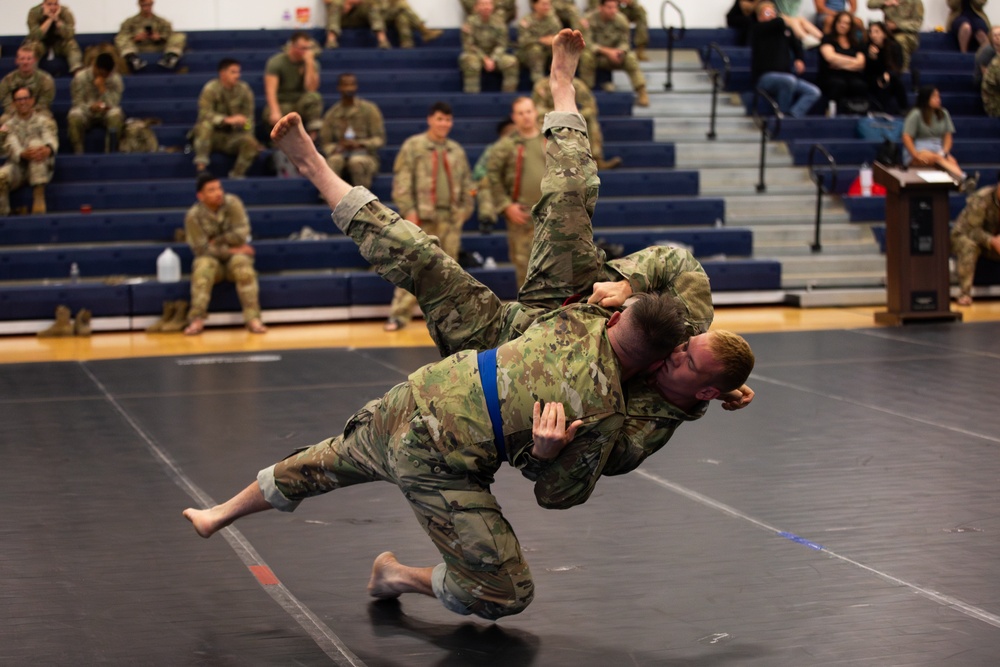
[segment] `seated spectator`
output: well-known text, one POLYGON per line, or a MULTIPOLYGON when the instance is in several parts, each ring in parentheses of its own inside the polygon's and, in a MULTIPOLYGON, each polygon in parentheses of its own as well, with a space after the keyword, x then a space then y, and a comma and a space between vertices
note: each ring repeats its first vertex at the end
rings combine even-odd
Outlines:
POLYGON ((52 76, 38 68, 38 58, 34 47, 29 44, 25 44, 18 48, 15 61, 16 69, 7 74, 0 82, 0 105, 2 105, 2 115, 0 121, 15 112, 13 93, 17 88, 26 87, 30 90, 35 101, 34 107, 36 111, 51 114, 51 106, 54 100, 56 91, 55 84, 52 76))
POLYGON ((755 20, 754 10, 756 5, 756 0, 736 0, 726 16, 726 25, 736 31, 736 41, 737 45, 744 46, 748 43, 748 35, 750 27, 755 20))
MULTIPOLYGON (((636 56, 629 47, 630 24, 619 11, 618 0, 601 0, 599 7, 587 14, 586 20, 588 27, 584 32, 585 38, 589 51, 585 51, 586 57, 582 53, 579 65, 579 76, 591 89, 596 84, 596 68, 608 70, 622 69, 626 71, 636 95, 635 105, 642 107, 650 106, 645 79, 636 56)), ((613 91, 613 83, 609 86, 613 91)))
POLYGON ((804 16, 800 16, 800 8, 802 0, 773 0, 779 16, 784 20, 786 27, 790 29, 793 35, 798 38, 805 48, 812 48, 819 45, 824 33, 804 16))
POLYGON ((413 29, 419 30, 423 44, 438 39, 443 34, 442 30, 428 28, 423 20, 419 17, 406 0, 385 0, 384 10, 385 21, 395 27, 400 39, 400 47, 406 49, 414 47, 413 29))
POLYGON ((963 192, 971 192, 976 186, 976 178, 968 176, 961 168, 951 152, 955 128, 948 111, 942 107, 939 90, 932 86, 922 86, 919 90, 915 106, 905 118, 902 139, 905 150, 903 156, 904 165, 916 167, 937 167, 947 172, 960 184, 963 192))
MULTIPOLYGON (((515 20, 517 12, 517 4, 516 0, 494 0, 494 13, 498 15, 507 26, 515 20)), ((466 17, 475 13, 475 7, 478 0, 460 0, 463 9, 466 17)))
POLYGON ((367 100, 357 97, 358 83, 356 76, 350 73, 341 73, 337 88, 342 98, 325 113, 320 132, 320 145, 332 171, 340 176, 347 175, 347 180, 353 185, 371 189, 373 180, 379 169, 378 150, 386 144, 386 136, 382 112, 375 104, 367 100))
POLYGON ((763 0, 756 7, 756 22, 752 24, 749 34, 752 76, 755 86, 774 98, 781 112, 797 118, 805 116, 821 96, 820 90, 814 85, 800 78, 805 69, 801 44, 787 26, 784 18, 778 16, 775 5, 768 0, 763 0))
POLYGON ((46 214, 45 185, 50 182, 54 171, 55 155, 58 149, 58 134, 55 122, 50 115, 36 111, 34 96, 28 87, 20 87, 13 92, 14 112, 0 127, 0 134, 5 135, 2 153, 7 161, 0 169, 0 216, 10 215, 9 192, 27 184, 33 187, 32 214, 46 214))
POLYGON ((518 32, 517 57, 522 67, 529 70, 532 83, 536 82, 544 76, 551 58, 552 48, 552 42, 555 36, 561 29, 561 24, 553 13, 551 0, 531 0, 531 12, 518 23, 518 32))
MULTIPOLYGON (((589 87, 579 78, 574 77, 573 82, 576 106, 586 122, 588 138, 590 142, 591 152, 599 170, 608 170, 618 168, 622 163, 622 159, 617 156, 604 160, 603 135, 599 122, 599 110, 595 99, 589 87)), ((535 83, 532 92, 532 98, 538 114, 538 125, 542 125, 545 114, 555 109, 548 76, 535 83)))
POLYGON ((497 140, 485 147, 473 168, 471 176, 475 185, 476 195, 476 207, 481 233, 488 234, 496 224, 498 216, 492 195, 488 174, 488 166, 492 150, 500 141, 513 133, 516 129, 513 121, 509 115, 498 123, 496 130, 497 140))
POLYGON ((475 12, 467 18, 461 29, 462 52, 459 57, 459 65, 463 78, 463 91, 467 93, 477 93, 481 91, 481 71, 492 72, 499 71, 502 75, 502 92, 513 92, 517 89, 519 73, 517 58, 508 52, 509 42, 509 33, 508 26, 494 10, 493 0, 476 0, 475 12))
POLYGON ((988 34, 990 30, 990 22, 983 9, 988 0, 946 0, 950 11, 947 21, 950 33, 955 36, 960 52, 968 53, 971 39, 975 37, 977 49, 988 43, 988 34))
POLYGON ((75 19, 69 8, 61 6, 59 0, 43 0, 43 2, 29 10, 27 21, 28 32, 27 41, 34 44, 38 58, 50 59, 55 56, 66 58, 70 73, 74 74, 83 67, 81 50, 75 38, 75 19))
POLYGON ((194 162, 197 172, 205 171, 210 163, 210 153, 214 151, 237 156, 233 170, 229 174, 229 178, 242 178, 261 149, 254 135, 255 101, 253 92, 249 85, 241 80, 241 65, 236 59, 225 58, 218 63, 218 77, 206 83, 200 94, 198 104, 199 110, 197 122, 193 131, 194 162))
POLYGON ((979 189, 968 197, 966 205, 955 222, 951 232, 951 253, 956 257, 956 269, 960 294, 957 300, 958 304, 964 306, 971 305, 972 301, 971 291, 977 263, 981 255, 993 261, 1000 261, 1000 181, 996 184, 979 189))
POLYGON ((981 95, 985 112, 990 117, 1000 117, 1000 57, 995 56, 992 60, 982 76, 981 87, 981 95))
POLYGON ((158 62, 159 66, 169 70, 175 69, 186 45, 186 34, 173 31, 171 22, 153 13, 154 0, 138 0, 140 13, 123 21, 115 40, 115 45, 121 55, 134 73, 146 67, 146 62, 138 57, 137 53, 164 53, 163 57, 158 62))
POLYGON ((323 100, 319 92, 321 67, 312 48, 314 42, 306 32, 298 31, 291 36, 287 49, 271 57, 265 66, 264 83, 266 105, 263 111, 262 120, 268 132, 281 117, 293 111, 298 112, 306 129, 314 139, 318 136, 323 108, 323 100))
POLYGON ((882 9, 885 17, 884 22, 889 31, 890 36, 900 44, 903 53, 902 70, 909 71, 912 54, 919 49, 919 38, 918 34, 923 21, 924 11, 922 0, 868 0, 867 5, 869 9, 882 9))
POLYGON ((103 125, 107 130, 105 152, 117 151, 117 143, 121 136, 124 119, 121 103, 124 87, 121 76, 114 71, 115 65, 113 57, 107 53, 101 53, 96 58, 92 66, 81 70, 74 76, 71 86, 72 106, 67 115, 68 133, 74 153, 79 155, 84 153, 84 140, 86 132, 95 125, 103 125))
POLYGON ((986 69, 995 56, 1000 52, 1000 25, 991 28, 989 35, 989 40, 978 49, 975 55, 974 80, 977 86, 981 84, 983 75, 986 69))
POLYGON ((267 329, 261 321, 257 275, 254 269, 254 250, 249 244, 251 230, 243 202, 235 195, 225 193, 219 179, 206 172, 199 175, 196 184, 198 202, 189 209, 185 218, 186 239, 194 256, 191 274, 191 294, 188 324, 184 331, 185 335, 199 335, 204 329, 212 288, 216 283, 227 280, 235 283, 247 329, 252 333, 265 333, 267 329))
POLYGON ((898 42, 889 38, 885 25, 880 22, 872 22, 868 30, 868 45, 865 50, 865 77, 871 106, 876 110, 894 115, 898 115, 909 106, 906 91, 901 79, 902 50, 898 42))
POLYGON ((850 14, 853 23, 854 29, 861 33, 864 31, 864 23, 857 15, 857 0, 814 0, 816 12, 814 19, 814 24, 825 34, 830 34, 836 15, 841 12, 846 12, 850 14))
POLYGON ((383 9, 381 0, 323 0, 327 6, 327 33, 326 48, 335 50, 339 45, 339 39, 342 28, 368 28, 375 34, 379 48, 387 49, 392 48, 386 35, 383 9))
POLYGON ((838 109, 852 113, 866 113, 868 106, 868 87, 864 77, 866 59, 857 42, 852 16, 844 10, 836 15, 831 33, 825 35, 820 47, 819 72, 819 85, 825 96, 836 103, 838 109))
MULTIPOLYGON (((648 15, 640 0, 619 0, 619 10, 627 20, 635 25, 634 38, 635 54, 640 61, 649 61, 646 52, 649 42, 648 15)), ((588 0, 587 7, 588 12, 598 8, 601 0, 588 0)), ((753 2, 749 2, 750 11, 752 11, 753 2)))
POLYGON ((563 27, 582 31, 583 27, 579 10, 576 5, 574 0, 551 0, 553 12, 563 27))

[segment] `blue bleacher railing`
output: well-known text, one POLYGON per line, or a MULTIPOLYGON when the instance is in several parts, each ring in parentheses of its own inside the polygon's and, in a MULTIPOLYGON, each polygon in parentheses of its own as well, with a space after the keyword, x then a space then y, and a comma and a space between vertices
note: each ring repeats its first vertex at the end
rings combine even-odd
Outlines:
POLYGON ((813 253, 822 251, 821 238, 821 211, 822 197, 824 193, 837 192, 837 165, 832 155, 820 144, 813 144, 810 150, 808 163, 810 172, 810 177, 817 187, 814 243, 810 246, 813 253), (826 184, 826 175, 815 167, 815 158, 818 152, 826 158, 829 169, 830 183, 826 184))
POLYGON ((753 103, 753 119, 755 124, 761 132, 759 168, 759 180, 755 190, 759 193, 766 192, 765 174, 766 152, 767 139, 777 138, 780 134, 782 114, 776 101, 763 90, 756 88, 754 92, 753 103), (773 115, 765 117, 760 111, 761 98, 770 105, 773 115), (773 118, 774 124, 774 130, 770 129, 770 122, 773 118))
POLYGON ((706 136, 711 140, 717 139, 715 129, 717 114, 718 93, 728 85, 728 79, 730 71, 730 61, 728 56, 718 43, 712 42, 704 48, 703 60, 706 64, 707 71, 713 85, 710 119, 710 129, 706 136), (713 52, 718 54, 721 63, 720 67, 714 66, 711 56, 713 52))
POLYGON ((676 35, 677 40, 683 39, 686 29, 684 16, 679 6, 670 0, 664 0, 660 9, 661 24, 666 32, 667 38, 666 77, 664 88, 666 90, 672 90, 672 77, 673 49, 675 38, 675 28, 672 23, 668 24, 665 15, 668 7, 673 9, 679 19, 680 26, 676 35))

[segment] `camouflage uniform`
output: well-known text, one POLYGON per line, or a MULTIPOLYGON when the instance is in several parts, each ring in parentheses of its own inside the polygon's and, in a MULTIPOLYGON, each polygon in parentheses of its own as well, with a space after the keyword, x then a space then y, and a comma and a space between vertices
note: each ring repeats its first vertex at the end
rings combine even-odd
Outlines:
POLYGON ((7 159, 7 163, 0 167, 0 216, 10 215, 9 192, 26 184, 33 186, 44 185, 50 182, 54 171, 55 155, 58 149, 58 133, 56 125, 51 115, 35 111, 30 118, 26 120, 15 114, 0 125, 0 133, 3 137, 2 155, 7 159), (43 162, 26 162, 19 157, 25 149, 47 145, 52 151, 50 158, 43 162))
POLYGON ((191 276, 191 292, 189 320, 206 319, 213 286, 224 279, 235 283, 245 323, 260 317, 257 275, 253 267, 254 261, 252 256, 231 253, 229 249, 246 244, 250 237, 250 225, 243 203, 236 195, 227 193, 218 211, 214 213, 201 202, 194 204, 187 213, 185 219, 186 240, 194 255, 191 276), (220 244, 210 243, 217 240, 220 244))
POLYGON ((502 75, 502 91, 513 92, 517 88, 519 72, 517 58, 507 52, 509 44, 509 31, 507 26, 497 14, 492 15, 489 20, 484 22, 478 15, 473 14, 467 18, 461 29, 462 51, 459 57, 459 67, 463 76, 463 90, 467 93, 478 93, 481 89, 481 72, 483 68, 483 60, 488 57, 495 61, 496 68, 502 75))
MULTIPOLYGON (((544 139, 540 134, 533 138, 525 138, 516 132, 494 144, 487 168, 487 176, 491 191, 491 201, 498 217, 512 204, 519 204, 530 210, 541 197, 541 181, 545 171, 544 139)), ((517 287, 524 284, 533 243, 534 226, 532 220, 520 226, 507 219, 506 226, 509 258, 515 269, 517 287)))
POLYGON ((1000 255, 990 245, 991 238, 1000 234, 1000 204, 995 195, 997 187, 992 185, 978 190, 968 198, 966 206, 957 219, 951 232, 951 252, 956 258, 956 268, 961 295, 970 295, 978 259, 982 254, 993 261, 1000 261, 1000 255))
POLYGON ((343 0, 330 0, 327 4, 327 19, 326 30, 335 34, 339 37, 343 28, 362 28, 369 27, 372 32, 385 32, 382 0, 364 0, 353 8, 350 12, 343 14, 343 0))
POLYGON ((922 0, 900 0, 898 5, 890 7, 884 6, 885 0, 868 0, 867 7, 871 9, 883 9, 885 21, 895 23, 897 27, 892 35, 903 49, 903 59, 902 68, 905 72, 909 69, 911 57, 919 48, 919 39, 918 35, 924 16, 924 9, 922 0))
POLYGON ((141 13, 122 22, 120 29, 114 40, 115 46, 123 58, 138 52, 144 53, 159 52, 181 56, 186 45, 186 34, 178 32, 174 32, 170 21, 155 15, 144 17, 141 13), (137 43, 133 39, 137 34, 146 32, 148 27, 152 27, 151 32, 158 33, 161 39, 157 43, 147 39, 137 43))
POLYGON ((424 23, 411 7, 406 0, 384 0, 384 18, 386 22, 394 26, 399 36, 401 48, 412 48, 414 44, 413 29, 424 30, 424 23))
MULTIPOLYGON (((625 4, 619 3, 619 12, 623 14, 628 21, 635 24, 634 44, 637 51, 641 51, 648 47, 649 39, 648 19, 647 12, 641 3, 641 0, 630 0, 625 4)), ((587 8, 588 12, 597 9, 601 3, 601 0, 588 0, 587 8)))
POLYGON ((529 13, 518 23, 518 30, 517 57, 520 64, 530 72, 532 83, 544 76, 551 58, 551 45, 544 45, 539 42, 540 38, 557 34, 562 29, 559 21, 553 13, 542 19, 538 19, 533 13, 529 13))
POLYGON ((353 104, 349 106, 339 102, 332 106, 325 114, 320 132, 320 144, 330 167, 335 173, 342 175, 346 168, 351 184, 371 188, 373 180, 379 169, 378 150, 386 144, 386 138, 383 117, 378 107, 372 102, 355 97, 353 104), (364 150, 355 150, 347 154, 342 151, 338 144, 345 136, 349 129, 354 133, 353 139, 364 146, 364 150))
POLYGON ((68 136, 75 152, 82 152, 85 132, 95 124, 105 125, 109 134, 116 133, 120 138, 125 116, 120 105, 124 88, 122 77, 114 71, 106 78, 106 88, 103 94, 99 92, 94 82, 93 68, 89 67, 79 71, 74 77, 71 85, 72 107, 67 114, 68 136), (108 106, 103 112, 92 111, 91 104, 102 102, 108 106))
POLYGON ((627 73, 634 90, 645 89, 646 82, 636 55, 629 47, 630 28, 627 19, 618 12, 611 21, 604 20, 597 9, 587 14, 588 28, 585 35, 585 39, 594 57, 585 61, 581 59, 577 75, 592 89, 596 82, 596 68, 609 70, 624 69, 627 73), (620 50, 626 53, 621 64, 616 64, 597 50, 598 46, 620 50))
POLYGON ((981 93, 983 103, 986 114, 991 117, 1000 117, 1000 57, 995 56, 990 62, 985 72, 982 76, 981 93))
POLYGON ((476 209, 479 220, 495 224, 499 218, 493 201, 487 169, 491 152, 498 142, 495 142, 486 146, 472 169, 472 178, 475 184, 476 196, 476 209))
MULTIPOLYGON (((295 111, 299 113, 306 128, 309 132, 317 131, 320 127, 323 110, 323 100, 319 91, 305 91, 305 62, 293 63, 286 52, 281 52, 271 57, 267 62, 264 76, 271 75, 278 77, 277 99, 282 115, 295 111)), ((272 127, 269 108, 266 103, 263 108, 262 119, 263 125, 268 128, 272 127)), ((321 63, 316 58, 315 65, 317 75, 321 74, 321 63)))
POLYGON ((13 101, 13 91, 21 87, 28 87, 35 99, 35 111, 51 114, 51 107, 55 97, 56 90, 53 76, 42 70, 37 68, 32 74, 26 77, 22 75, 20 71, 15 69, 0 80, 0 104, 2 104, 3 116, 7 117, 14 112, 13 101))
POLYGON ((552 0, 553 13, 560 22, 563 27, 567 27, 574 30, 582 30, 581 18, 579 10, 576 5, 574 0, 552 0))
POLYGON ((252 90, 246 82, 239 81, 230 89, 226 89, 219 79, 214 79, 205 84, 200 94, 198 119, 193 130, 194 164, 207 167, 210 162, 210 152, 215 151, 238 156, 230 176, 242 178, 259 152, 260 147, 254 135, 253 120, 255 113, 255 98, 252 90), (224 122, 225 117, 243 114, 247 119, 245 126, 235 127, 224 122))
MULTIPOLYGON (((442 248, 450 257, 457 258, 460 246, 461 227, 472 213, 473 203, 471 193, 473 189, 470 169, 465 151, 457 142, 448 138, 444 144, 433 143, 425 132, 408 138, 401 147, 395 162, 392 197, 402 216, 415 212, 425 233, 438 237, 442 248), (447 189, 450 194, 449 202, 438 201, 439 184, 442 192, 447 189), (448 175, 448 187, 439 181, 439 175, 442 171, 448 175)), ((404 324, 409 322, 416 299, 403 289, 396 289, 390 309, 390 317, 404 324)))
MULTIPOLYGON (((516 18, 517 6, 516 0, 494 0, 494 16, 498 16, 508 25, 516 18)), ((470 16, 474 14, 474 8, 477 0, 460 0, 461 4, 466 16, 470 16)))
POLYGON ((67 58, 68 69, 72 72, 82 68, 82 52, 75 38, 75 19, 68 7, 61 5, 59 20, 62 25, 57 27, 53 24, 45 35, 41 31, 41 26, 48 19, 43 10, 43 5, 39 4, 29 10, 27 21, 28 33, 26 41, 30 41, 37 45, 36 53, 40 59, 44 58, 49 51, 58 56, 67 58))
MULTIPOLYGON (((575 102, 580 114, 584 117, 587 127, 587 133, 590 141, 591 153, 594 159, 599 162, 604 159, 603 142, 603 134, 599 122, 599 113, 596 101, 590 88, 579 78, 574 78, 575 102)), ((545 115, 553 110, 554 106, 548 77, 544 77, 533 85, 532 98, 541 122, 545 115)))

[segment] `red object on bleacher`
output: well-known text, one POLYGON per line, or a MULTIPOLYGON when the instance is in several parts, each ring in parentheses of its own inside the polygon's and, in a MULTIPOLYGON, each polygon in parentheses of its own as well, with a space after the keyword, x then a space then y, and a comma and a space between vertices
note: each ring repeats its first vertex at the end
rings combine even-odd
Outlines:
MULTIPOLYGON (((847 192, 847 196, 861 196, 862 194, 860 180, 860 175, 854 179, 847 192)), ((883 196, 887 193, 885 187, 877 183, 873 183, 871 196, 883 196)))

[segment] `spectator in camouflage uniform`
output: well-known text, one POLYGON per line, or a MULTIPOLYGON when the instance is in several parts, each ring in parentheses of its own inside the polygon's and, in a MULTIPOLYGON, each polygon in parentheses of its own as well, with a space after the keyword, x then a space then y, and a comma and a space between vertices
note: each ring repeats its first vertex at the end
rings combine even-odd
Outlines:
MULTIPOLYGON (((1000 117, 1000 57, 995 56, 990 62, 983 72, 981 87, 981 94, 985 112, 989 117, 1000 117)), ((1000 27, 993 29, 1000 32, 1000 27)))
MULTIPOLYGON (((586 32, 588 42, 595 58, 581 61, 579 76, 592 89, 596 82, 596 68, 609 70, 624 69, 628 74, 631 84, 637 95, 636 104, 644 107, 649 105, 645 79, 636 56, 629 46, 629 36, 630 30, 628 22, 619 12, 617 0, 602 0, 600 6, 587 15, 588 30, 586 32)), ((608 84, 611 90, 614 84, 608 84)))
POLYGON ((400 39, 400 46, 405 49, 414 47, 413 29, 419 30, 423 44, 439 38, 443 34, 442 30, 428 28, 423 21, 415 12, 406 0, 385 0, 384 16, 387 23, 391 23, 396 29, 400 39))
MULTIPOLYGON (((499 16, 506 26, 515 20, 517 12, 517 4, 516 0, 494 0, 494 14, 499 16)), ((460 0, 464 12, 467 17, 474 13, 477 0, 460 0)))
MULTIPOLYGON (((647 61, 646 49, 648 48, 649 40, 648 19, 647 12, 640 0, 619 0, 619 9, 628 21, 635 24, 634 42, 636 55, 640 61, 647 61)), ((598 8, 602 0, 588 0, 587 6, 588 12, 598 8)))
POLYGON ((340 176, 349 175, 348 181, 354 185, 370 189, 374 178, 379 169, 378 150, 385 145, 386 139, 383 117, 380 110, 374 103, 357 97, 358 83, 354 74, 342 73, 338 79, 338 89, 342 98, 326 112, 320 132, 320 145, 331 169, 340 176))
POLYGON ((326 28, 327 32, 326 49, 337 49, 342 28, 370 28, 376 37, 379 48, 387 49, 391 47, 386 34, 382 0, 323 0, 327 6, 327 21, 326 28))
POLYGON ((971 291, 978 259, 982 256, 994 261, 1000 261, 1000 181, 997 185, 981 188, 968 197, 966 205, 954 224, 951 233, 951 252, 956 258, 956 269, 960 290, 958 305, 971 305, 972 301, 971 291))
MULTIPOLYGON (((457 142, 448 138, 453 122, 451 106, 439 101, 431 107, 428 114, 428 131, 407 139, 400 149, 393 168, 394 174, 392 193, 393 199, 402 217, 421 226, 426 233, 437 237, 445 253, 456 259, 460 246, 461 227, 472 213, 473 203, 471 193, 473 189, 470 169, 465 151, 457 142)), ((396 288, 391 306, 389 318, 385 326, 387 331, 397 331, 410 321, 417 300, 404 290, 396 288)))
POLYGON ((253 92, 248 84, 240 80, 242 66, 236 59, 224 58, 218 63, 218 77, 205 84, 199 96, 199 112, 197 122, 193 130, 194 163, 198 172, 204 171, 210 163, 210 152, 215 151, 237 156, 233 170, 229 174, 229 178, 242 178, 261 149, 254 135, 253 126, 255 114, 255 101, 253 92))
POLYGON ((203 331, 213 286, 223 280, 234 281, 247 329, 252 333, 263 333, 267 330, 261 320, 257 275, 254 269, 254 252, 249 242, 251 232, 248 217, 242 201, 235 195, 225 193, 219 179, 206 172, 199 175, 197 181, 197 202, 188 211, 185 218, 186 239, 194 255, 191 276, 191 294, 188 326, 184 330, 185 335, 198 335, 203 331))
POLYGON ((121 104, 124 87, 122 78, 114 69, 114 60, 110 54, 103 53, 98 55, 91 67, 80 70, 74 77, 71 86, 72 107, 67 114, 68 135, 75 154, 82 154, 84 150, 84 138, 87 131, 95 125, 103 125, 107 130, 106 150, 113 151, 121 134, 124 121, 124 115, 121 104))
MULTIPOLYGON (((574 77, 573 86, 576 93, 576 104, 577 108, 586 121, 588 137, 590 141, 591 151, 599 170, 606 170, 618 168, 622 163, 622 159, 617 156, 604 160, 603 135, 599 122, 599 113, 596 101, 589 87, 579 78, 574 77)), ((549 77, 544 77, 534 84, 532 92, 532 99, 538 113, 540 125, 545 115, 554 109, 550 86, 549 77)))
POLYGON ((871 9, 881 9, 884 13, 885 23, 891 35, 901 45, 903 52, 903 58, 902 69, 908 72, 912 55, 919 49, 919 32, 924 16, 924 9, 922 0, 868 0, 867 7, 871 9))
POLYGON ((34 45, 39 59, 52 55, 66 58, 70 73, 75 73, 82 68, 82 53, 75 37, 75 19, 69 8, 60 5, 59 0, 45 0, 28 11, 27 21, 28 33, 26 41, 34 45))
POLYGON ((126 61, 133 72, 143 69, 146 65, 145 61, 138 57, 137 53, 164 53, 163 57, 158 62, 159 66, 171 70, 176 67, 186 45, 186 34, 173 31, 171 22, 153 13, 154 0, 138 0, 140 13, 123 21, 115 40, 115 45, 121 55, 126 61))
POLYGON ((517 57, 522 67, 528 69, 533 83, 544 76, 551 56, 552 41, 561 28, 559 21, 553 14, 551 0, 531 0, 532 11, 518 23, 517 57))
POLYGON ((0 134, 3 138, 2 154, 8 162, 0 168, 0 216, 10 215, 9 192, 26 184, 32 185, 33 190, 32 214, 46 214, 45 185, 50 182, 54 172, 55 154, 58 149, 58 134, 56 125, 50 114, 35 111, 33 94, 28 87, 19 87, 13 91, 14 112, 0 124, 0 134))
POLYGON ((310 134, 315 138, 320 128, 323 105, 322 97, 319 92, 321 67, 312 49, 313 42, 307 32, 297 31, 291 37, 287 49, 271 57, 265 66, 264 83, 266 104, 261 118, 268 130, 284 115, 292 111, 299 112, 310 134))
POLYGON ((562 28, 569 28, 575 30, 582 30, 584 27, 579 10, 576 5, 575 0, 551 0, 553 12, 560 23, 562 28))
POLYGON ((54 80, 50 74, 38 68, 38 59, 34 48, 29 45, 22 45, 16 52, 16 69, 7 74, 0 82, 0 105, 2 105, 2 116, 0 122, 6 117, 14 113, 13 93, 15 89, 22 87, 28 87, 35 100, 34 111, 51 114, 51 108, 56 92, 54 80))
POLYGON ((476 13, 469 16, 461 28, 462 52, 459 57, 459 66, 463 76, 463 91, 467 93, 478 93, 481 89, 481 71, 492 72, 499 71, 502 75, 502 92, 513 92, 517 89, 519 75, 517 58, 507 52, 509 44, 509 31, 507 25, 493 10, 493 0, 476 0, 476 13))
POLYGON ((490 156, 494 147, 503 139, 515 131, 515 125, 508 115, 497 124, 497 140, 485 147, 472 170, 472 178, 476 186, 476 208, 479 221, 480 231, 485 234, 490 233, 498 220, 498 214, 493 199, 488 174, 488 167, 490 156))

